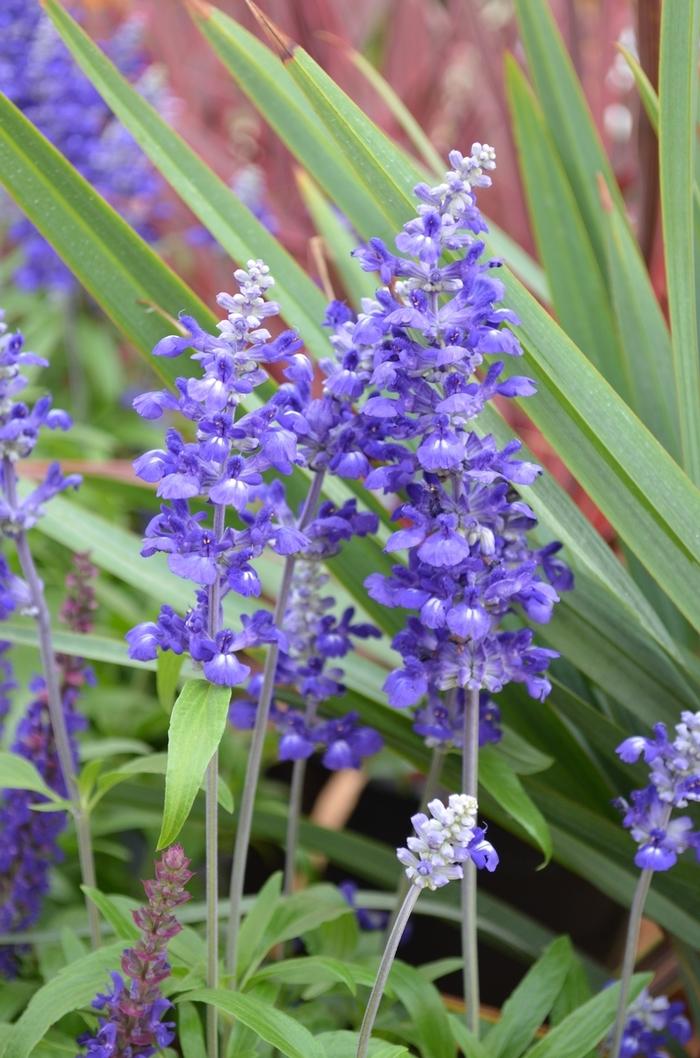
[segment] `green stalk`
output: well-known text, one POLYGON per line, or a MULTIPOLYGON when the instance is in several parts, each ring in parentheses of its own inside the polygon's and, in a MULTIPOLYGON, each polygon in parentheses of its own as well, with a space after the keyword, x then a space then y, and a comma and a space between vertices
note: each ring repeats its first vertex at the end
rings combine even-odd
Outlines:
MULTIPOLYGON (((272 643, 268 650, 248 760, 235 841, 230 887, 230 910, 227 934, 226 965, 235 988, 237 945, 240 926, 241 908, 254 805, 259 778, 265 737, 274 687, 279 648, 277 643, 272 643)), ((275 626, 281 628, 288 601, 296 559, 295 555, 286 558, 273 619, 275 626)), ((313 517, 321 492, 324 475, 323 470, 315 473, 299 519, 299 528, 303 529, 313 517)))
MULTIPOLYGON (((463 987, 467 1028, 478 1038, 480 1009, 477 928, 476 901, 476 866, 468 857, 463 866, 463 878, 461 884, 461 898, 462 908, 461 929, 463 964, 463 987)), ((462 758, 462 792, 476 798, 478 785, 479 711, 479 690, 470 689, 465 691, 465 701, 462 758)))

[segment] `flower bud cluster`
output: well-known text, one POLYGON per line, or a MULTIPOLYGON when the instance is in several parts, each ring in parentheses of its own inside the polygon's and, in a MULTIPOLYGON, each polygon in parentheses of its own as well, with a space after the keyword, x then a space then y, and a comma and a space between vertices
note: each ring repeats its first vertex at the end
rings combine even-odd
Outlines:
POLYGON ((156 879, 143 882, 148 904, 133 912, 134 921, 141 931, 140 939, 135 946, 124 951, 121 960, 121 973, 112 972, 112 990, 97 996, 92 1005, 101 1013, 97 1034, 86 1033, 78 1039, 87 1058, 108 1058, 119 1055, 147 1058, 169 1045, 174 1040, 174 1023, 161 1020, 172 1005, 162 994, 161 983, 171 973, 166 951, 168 942, 183 929, 172 912, 190 898, 185 888, 193 874, 188 869, 189 861, 179 844, 168 847, 156 865, 156 879))
POLYGON ((531 629, 503 629, 503 617, 516 611, 537 622, 548 622, 560 591, 572 587, 572 575, 556 555, 559 543, 535 551, 527 541, 536 516, 516 491, 520 485, 532 485, 541 468, 517 458, 519 441, 499 448, 492 436, 478 433, 475 419, 495 397, 525 397, 535 392, 534 382, 517 374, 504 377, 505 359, 522 354, 517 338, 505 325, 519 322, 511 311, 499 306, 505 287, 492 273, 500 261, 481 261, 485 245, 476 236, 487 228, 475 204, 474 188, 488 186, 496 158, 488 145, 474 144, 470 156, 450 152, 451 169, 439 186, 417 186, 418 214, 396 238, 397 256, 378 238, 354 252, 365 270, 378 271, 384 284, 356 318, 344 305, 332 304, 328 317, 339 362, 326 381, 326 391, 347 391, 362 399, 341 473, 364 478, 368 487, 401 497, 393 515, 401 525, 388 540, 387 552, 407 551, 407 565, 396 565, 391 575, 372 574, 365 583, 371 597, 384 605, 415 611, 393 643, 404 662, 386 680, 389 703, 400 708, 435 702, 442 692, 465 689, 498 692, 510 681, 524 682, 531 696, 544 699, 551 687, 545 673, 555 652, 534 645, 531 629))
POLYGON ((397 848, 397 857, 404 867, 406 875, 413 886, 434 890, 463 877, 463 864, 470 859, 478 867, 494 871, 498 864, 498 854, 485 837, 485 829, 476 825, 478 807, 476 799, 465 794, 451 794, 446 805, 438 799, 432 800, 427 806, 430 816, 420 812, 412 817, 415 836, 408 837, 406 847, 397 848))
MULTIPOLYGON (((0 8, 0 89, 91 184, 143 237, 153 241, 156 236, 154 224, 165 211, 160 178, 127 130, 118 123, 102 98, 76 64, 38 0, 4 0, 0 8)), ((26 289, 74 290, 76 279, 36 228, 3 199, 2 210, 11 219, 9 238, 22 247, 24 260, 13 276, 18 285, 26 289)), ((137 17, 125 21, 106 45, 107 54, 140 91, 160 109, 165 105, 163 88, 156 70, 149 65, 143 47, 143 22, 137 17)))
POLYGON ((665 723, 655 724, 653 737, 633 736, 624 740, 617 748, 617 753, 625 763, 634 763, 641 758, 649 765, 649 785, 632 792, 629 802, 621 798, 616 805, 624 812, 623 823, 639 846, 634 861, 641 869, 660 871, 667 870, 674 866, 679 856, 689 848, 694 848, 700 860, 700 833, 689 816, 673 814, 675 809, 687 807, 689 803, 700 801, 700 712, 683 711, 681 715, 681 722, 675 726, 675 737, 670 739, 665 723))

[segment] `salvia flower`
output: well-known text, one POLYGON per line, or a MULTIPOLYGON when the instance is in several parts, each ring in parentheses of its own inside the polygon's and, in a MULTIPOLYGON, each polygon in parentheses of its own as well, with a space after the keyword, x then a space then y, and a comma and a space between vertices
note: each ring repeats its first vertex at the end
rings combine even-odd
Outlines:
POLYGON ((684 1014, 684 1004, 680 1002, 672 1002, 665 996, 651 996, 647 989, 643 989, 637 998, 628 1008, 619 1054, 620 1058, 669 1058, 665 1045, 674 1041, 682 1045, 688 1042, 692 1034, 690 1023, 684 1014))
POLYGON ((297 452, 297 436, 285 420, 291 391, 282 387, 269 402, 252 411, 239 414, 241 402, 268 377, 263 366, 290 358, 292 371, 309 362, 297 352, 302 344, 294 331, 284 331, 273 338, 263 322, 278 313, 280 306, 264 297, 274 282, 265 263, 254 260, 234 274, 241 290, 236 294, 221 293, 216 300, 228 312, 216 335, 207 334, 192 317, 180 316, 187 335, 164 337, 153 350, 156 356, 176 357, 188 349, 202 368, 201 377, 177 379, 177 394, 163 391, 144 394, 133 402, 138 413, 148 419, 158 419, 166 412, 179 411, 196 439, 189 441, 176 428, 168 428, 164 447, 147 452, 134 463, 137 475, 156 486, 165 503, 147 527, 142 555, 165 553, 171 571, 197 587, 193 608, 183 618, 165 605, 156 621, 141 624, 127 633, 130 655, 141 660, 154 659, 159 649, 188 653, 201 664, 209 681, 232 687, 246 680, 251 669, 238 659, 239 652, 278 639, 284 645, 266 610, 244 618, 242 630, 222 629, 217 615, 208 612, 211 587, 219 586, 219 602, 231 591, 247 597, 258 597, 262 588, 253 564, 268 547, 281 556, 299 553, 308 540, 285 516, 284 489, 279 481, 272 487, 263 486, 262 476, 268 469, 287 476, 301 460, 297 452), (208 510, 193 510, 192 502, 206 503, 208 510))
POLYGON ((546 671, 556 652, 534 645, 530 628, 503 628, 504 617, 512 614, 547 623, 561 592, 572 587, 571 573, 555 555, 560 545, 553 543, 537 551, 527 539, 537 519, 516 489, 534 482, 541 468, 516 457, 521 444, 514 440, 501 449, 492 436, 479 434, 474 420, 494 397, 526 397, 536 390, 530 378, 505 374, 505 360, 522 354, 517 338, 506 325, 519 322, 513 313, 500 305, 505 289, 493 272, 499 261, 483 260, 485 224, 475 204, 474 188, 488 186, 495 159, 492 147, 476 143, 469 156, 450 152, 451 169, 438 186, 417 185, 418 214, 396 239, 397 255, 378 238, 354 252, 365 270, 379 272, 384 285, 357 316, 336 303, 327 316, 335 349, 344 357, 325 383, 326 392, 350 392, 361 404, 349 431, 347 475, 364 477, 368 487, 400 496, 394 515, 398 525, 385 547, 390 553, 407 552, 407 565, 396 565, 391 575, 372 574, 365 583, 372 599, 415 613, 393 642, 403 661, 385 682, 390 704, 399 708, 419 706, 417 725, 428 729, 440 697, 453 690, 497 693, 510 681, 523 682, 532 696, 542 700, 551 690, 546 671))
POLYGON ((700 833, 689 816, 675 814, 676 809, 687 807, 689 803, 700 801, 700 712, 683 711, 681 715, 681 722, 675 726, 675 737, 670 739, 666 726, 661 723, 654 726, 653 737, 633 736, 626 739, 617 747, 617 753, 625 763, 634 763, 642 758, 649 767, 649 782, 646 787, 632 792, 629 801, 620 798, 616 804, 624 812, 623 823, 639 846, 634 863, 643 870, 663 871, 672 868, 681 854, 692 847, 700 859, 700 833))
POLYGON ((343 880, 338 887, 345 900, 354 912, 358 925, 361 930, 369 932, 385 929, 389 916, 387 911, 375 910, 359 907, 356 901, 358 887, 356 883, 350 880, 343 880))
MULTIPOLYGON (((337 522, 346 520, 330 504, 323 505, 316 518, 305 531, 313 543, 296 562, 288 604, 282 623, 287 646, 279 652, 274 685, 280 693, 285 687, 303 700, 303 708, 292 708, 280 700, 273 701, 270 716, 280 735, 278 752, 280 760, 304 760, 316 752, 322 752, 322 763, 330 770, 361 767, 364 759, 382 749, 383 741, 375 730, 360 723, 357 713, 351 712, 340 718, 324 719, 318 715, 324 701, 344 695, 343 670, 337 662, 351 651, 356 640, 378 637, 380 633, 372 624, 355 622, 353 608, 346 609, 340 617, 332 612, 336 601, 325 592, 329 577, 322 571, 321 556, 326 557, 330 546, 322 546, 325 537, 333 550, 340 534, 337 522)), ((246 698, 233 702, 230 718, 236 727, 249 728, 254 724, 261 677, 257 675, 251 680, 246 698)), ((373 515, 367 521, 367 531, 377 526, 373 515)), ((355 525, 356 535, 365 535, 362 525, 355 525)), ((352 517, 356 512, 352 505, 345 510, 352 517)))
POLYGON ((11 537, 33 526, 41 514, 43 505, 59 492, 79 486, 81 479, 79 475, 63 475, 57 462, 50 465, 43 481, 23 501, 16 498, 17 479, 15 468, 17 461, 31 455, 44 428, 66 430, 71 427, 71 420, 65 411, 53 408, 50 395, 40 397, 31 407, 20 398, 28 382, 25 372, 26 368, 34 366, 47 366, 47 361, 33 353, 24 350, 22 334, 9 332, 0 311, 0 455, 3 471, 0 483, 0 534, 11 537))
MULTIPOLYGON (((0 14, 0 89, 108 202, 109 201, 142 236, 152 241, 156 237, 154 224, 163 210, 161 181, 131 135, 118 123, 95 88, 79 68, 37 0, 4 0, 0 14)), ((25 258, 15 274, 17 284, 27 289, 48 288, 56 290, 74 290, 75 279, 37 229, 3 200, 3 211, 13 219, 8 233, 12 241, 22 246, 25 258)), ((108 54, 120 69, 151 102, 162 107, 164 100, 158 72, 149 65, 143 49, 141 19, 128 19, 105 46, 108 54)))
POLYGON ((427 807, 429 815, 421 812, 411 817, 415 835, 408 838, 406 847, 397 848, 397 857, 404 867, 406 875, 413 886, 435 890, 463 877, 463 864, 471 860, 476 867, 494 871, 498 864, 498 855, 492 845, 486 840, 484 828, 477 826, 478 805, 475 799, 465 794, 451 794, 446 805, 438 799, 431 800, 427 807))
POLYGON ((167 953, 168 942, 183 929, 173 912, 190 898, 185 888, 193 874, 188 870, 189 862, 180 844, 168 847, 156 865, 156 879, 143 882, 148 904, 131 913, 142 934, 134 947, 125 950, 121 959, 121 973, 113 971, 111 989, 97 996, 91 1005, 100 1012, 98 1031, 94 1034, 87 1033, 77 1039, 86 1058, 149 1058, 169 1045, 174 1040, 174 1022, 162 1020, 173 1005, 162 995, 161 984, 171 974, 167 953))
MULTIPOLYGON (((24 790, 4 790, 0 804, 0 927, 0 932, 17 932, 29 928, 39 917, 49 886, 49 872, 64 856, 57 841, 68 823, 66 812, 37 812, 31 807, 47 800, 40 795, 24 790)), ((45 682, 42 677, 34 677, 29 686, 35 696, 18 724, 11 751, 31 761, 51 789, 63 796, 67 795, 50 720, 45 682)), ((60 680, 61 700, 74 763, 78 763, 75 735, 86 727, 86 722, 77 707, 82 687, 94 684, 93 670, 82 658, 61 654, 56 658, 60 680)), ((66 579, 68 593, 61 611, 62 618, 72 631, 86 633, 91 630, 95 599, 91 581, 96 571, 85 555, 76 555, 73 569, 66 579)), ((15 976, 25 947, 16 945, 0 947, 0 975, 15 976)))

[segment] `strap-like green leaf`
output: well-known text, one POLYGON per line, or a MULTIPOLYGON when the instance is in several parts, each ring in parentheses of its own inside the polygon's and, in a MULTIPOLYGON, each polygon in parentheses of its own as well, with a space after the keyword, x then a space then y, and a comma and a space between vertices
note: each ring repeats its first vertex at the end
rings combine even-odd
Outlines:
POLYGON ((415 1044, 423 1058, 453 1058, 456 1050, 445 1007, 435 986, 421 975, 417 969, 397 960, 392 966, 389 978, 389 983, 409 1015, 415 1044))
MULTIPOLYGON (((613 1024, 619 995, 619 983, 605 989, 567 1017, 548 1033, 527 1052, 527 1058, 584 1058, 602 1040, 613 1024)), ((630 1001, 634 1000, 639 993, 651 980, 652 974, 638 974, 633 976, 630 989, 630 1001)))
POLYGON ((605 282, 605 259, 597 257, 584 218, 548 131, 542 111, 519 66, 510 56, 506 58, 506 85, 508 102, 517 146, 521 175, 529 203, 531 219, 540 257, 545 266, 552 292, 553 306, 563 328, 600 371, 604 371, 620 395, 629 400, 633 382, 629 363, 623 360, 605 282))
POLYGON ((226 726, 231 693, 229 688, 214 685, 202 680, 190 680, 184 686, 173 708, 170 720, 163 818, 158 848, 164 848, 176 839, 189 814, 196 795, 203 781, 208 764, 217 749, 226 726))
POLYGON ((563 985, 573 960, 573 953, 571 944, 567 937, 561 937, 552 943, 529 971, 504 1004, 499 1020, 487 1035, 485 1045, 490 1058, 519 1058, 549 1013, 563 985))
MULTIPOLYGON (((156 342, 174 328, 161 315, 175 317, 181 309, 195 315, 203 326, 215 326, 214 318, 207 308, 154 252, 93 189, 5 96, 0 95, 0 182, 50 243, 83 285, 137 349, 149 354, 156 342)), ((172 359, 152 358, 152 367, 167 383, 172 383, 178 372, 172 359)))
POLYGON ((235 260, 242 264, 249 258, 260 257, 265 260, 276 280, 275 295, 289 324, 299 330, 309 347, 319 357, 327 351, 327 338, 321 327, 325 305, 322 293, 280 244, 240 201, 231 190, 160 117, 157 112, 128 82, 56 0, 46 0, 45 7, 68 47, 86 74, 122 123, 126 126, 149 158, 201 221, 235 260))
POLYGON ((675 4, 663 4, 662 11, 659 78, 659 161, 664 250, 672 340, 673 362, 683 464, 694 482, 700 486, 700 357, 698 346, 693 215, 693 191, 695 172, 697 98, 698 85, 697 52, 700 23, 700 4, 695 0, 676 0, 675 4))

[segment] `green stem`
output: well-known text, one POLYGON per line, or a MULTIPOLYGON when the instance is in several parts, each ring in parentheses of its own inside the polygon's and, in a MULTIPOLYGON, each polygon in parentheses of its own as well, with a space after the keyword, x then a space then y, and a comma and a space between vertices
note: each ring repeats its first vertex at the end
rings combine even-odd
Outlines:
MULTIPOLYGON (((206 771, 205 794, 206 900, 207 984, 208 988, 217 988, 219 981, 219 930, 217 917, 218 897, 218 752, 214 752, 206 771)), ((215 637, 222 625, 221 601, 221 578, 220 575, 209 589, 208 598, 208 631, 211 638, 215 637)), ((207 1053, 210 1058, 218 1058, 219 1049, 218 1028, 218 1009, 212 1004, 208 1004, 206 1014, 207 1036, 207 1053)), ((214 509, 213 531, 216 541, 220 540, 225 530, 226 509, 224 505, 216 505, 214 509)))
MULTIPOLYGON (((249 754, 240 808, 234 848, 230 888, 230 910, 227 934, 226 966, 235 988, 237 970, 236 963, 238 936, 240 926, 241 908, 254 805, 259 778, 265 737, 274 687, 279 648, 277 643, 272 643, 268 650, 249 754)), ((292 555, 286 558, 273 619, 275 626, 281 628, 289 597, 296 557, 292 555)), ((322 487, 324 472, 315 473, 299 519, 299 528, 303 529, 314 515, 322 487)))
POLYGON ((386 945, 363 1019, 359 1036, 356 1058, 366 1058, 373 1028, 391 967, 406 926, 421 891, 420 886, 412 885, 405 898, 395 921, 386 945))
MULTIPOLYGON (((641 872, 635 891, 629 915, 621 974, 620 989, 610 1058, 619 1058, 620 1050, 626 1019, 631 979, 633 975, 644 908, 654 872, 647 869, 641 872)), ((660 825, 660 829, 665 829, 671 816, 672 806, 668 806, 660 825)))
MULTIPOLYGON (((476 899, 476 866, 470 858, 463 865, 463 878, 461 884, 461 900, 462 906, 461 929, 463 964, 463 988, 467 1028, 478 1038, 480 1009, 476 899)), ((465 693, 462 763, 462 792, 476 798, 478 785, 479 709, 479 690, 467 689, 465 693)))
MULTIPOLYGON (((306 757, 294 761, 290 785, 288 814, 287 819, 284 877, 284 895, 291 895, 294 887, 295 865, 301 812, 307 762, 306 757)), ((312 723, 315 718, 317 706, 315 701, 309 701, 304 716, 305 724, 312 723)))
MULTIPOLYGON (((50 615, 44 593, 44 587, 35 567, 26 533, 23 529, 14 536, 16 550, 23 575, 28 587, 37 624, 39 647, 46 692, 48 711, 60 769, 68 796, 75 824, 81 874, 83 886, 97 888, 89 819, 79 794, 76 770, 66 721, 53 645, 50 615)), ((18 505, 16 472, 13 464, 6 456, 3 460, 3 478, 7 503, 12 510, 17 510, 18 505)), ((100 946, 100 923, 98 909, 86 895, 85 901, 92 947, 96 949, 100 946)))
MULTIPOLYGON (((440 786, 440 778, 444 762, 445 752, 440 746, 433 748, 429 769, 425 779, 420 804, 420 810, 425 811, 427 805, 438 793, 440 786)), ((402 869, 396 892, 394 908, 390 916, 385 933, 385 945, 388 940, 406 895, 409 889, 410 883, 402 869)))

